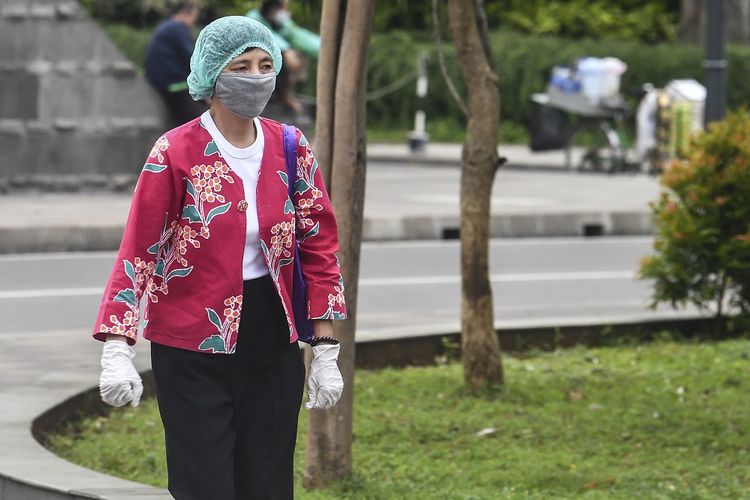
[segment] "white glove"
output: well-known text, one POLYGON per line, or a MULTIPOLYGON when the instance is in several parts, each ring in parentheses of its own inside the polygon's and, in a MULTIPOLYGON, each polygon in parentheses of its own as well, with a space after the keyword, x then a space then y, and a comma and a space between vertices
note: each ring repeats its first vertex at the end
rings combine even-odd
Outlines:
POLYGON ((337 361, 341 345, 321 344, 312 347, 313 353, 308 380, 308 393, 309 401, 305 403, 305 409, 329 409, 338 401, 343 391, 344 386, 343 379, 337 365, 337 361))
POLYGON ((126 341, 114 340, 108 340, 104 344, 101 360, 101 372, 99 386, 101 398, 106 403, 112 406, 121 407, 129 402, 134 407, 138 405, 143 392, 143 386, 141 378, 132 362, 135 352, 134 348, 128 345, 126 341))

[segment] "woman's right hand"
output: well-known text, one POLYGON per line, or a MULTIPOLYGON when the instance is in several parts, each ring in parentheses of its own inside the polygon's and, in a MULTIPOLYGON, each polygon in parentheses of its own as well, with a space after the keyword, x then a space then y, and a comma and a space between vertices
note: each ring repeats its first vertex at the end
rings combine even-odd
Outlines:
POLYGON ((112 406, 119 407, 129 403, 134 407, 138 405, 143 392, 143 386, 141 378, 134 366, 132 360, 135 355, 135 350, 124 340, 108 339, 104 344, 101 360, 101 371, 99 387, 102 400, 112 406))

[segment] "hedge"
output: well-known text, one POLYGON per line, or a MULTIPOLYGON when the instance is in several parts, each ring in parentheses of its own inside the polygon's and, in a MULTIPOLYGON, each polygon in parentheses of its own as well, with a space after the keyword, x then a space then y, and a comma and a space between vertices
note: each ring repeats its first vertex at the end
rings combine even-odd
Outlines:
MULTIPOLYGON (((566 64, 581 56, 615 56, 628 64, 628 71, 623 75, 622 90, 633 102, 642 84, 649 82, 659 87, 676 78, 693 78, 703 80, 702 49, 696 46, 672 44, 660 44, 650 45, 631 41, 569 40, 553 37, 534 37, 501 32, 493 34, 491 41, 494 64, 498 75, 501 95, 501 120, 523 124, 527 122, 531 94, 544 91, 552 67, 557 64, 566 64)), ((394 33, 387 35, 376 35, 372 37, 368 81, 369 88, 374 89, 413 70, 416 63, 416 54, 423 49, 430 54, 429 77, 430 86, 426 112, 428 119, 438 117, 451 122, 463 123, 461 112, 449 94, 439 70, 436 53, 432 43, 417 40, 407 33, 394 33)), ((370 103, 368 110, 370 123, 376 126, 410 127, 415 105, 414 86, 407 89, 370 103)), ((750 47, 732 46, 728 48, 728 106, 733 109, 750 103, 750 87, 746 80, 750 70, 750 47)), ((447 46, 446 55, 448 71, 462 92, 464 88, 453 51, 447 46)))
MULTIPOLYGON (((643 83, 650 82, 659 87, 676 78, 703 79, 702 58, 704 53, 700 47, 677 44, 646 44, 632 41, 602 40, 571 40, 555 37, 537 37, 508 32, 495 32, 491 37, 493 60, 499 79, 501 98, 501 122, 505 123, 505 130, 526 126, 531 94, 544 91, 551 68, 557 64, 565 64, 581 56, 615 56, 629 64, 622 83, 624 94, 635 96, 643 83)), ((371 37, 367 89, 376 90, 394 82, 415 71, 420 50, 428 53, 429 88, 426 106, 428 125, 436 139, 446 140, 463 130, 465 121, 458 107, 449 93, 439 69, 434 43, 428 35, 397 31, 387 34, 376 34, 371 37)), ((416 105, 415 84, 411 83, 401 89, 368 104, 368 125, 372 128, 399 130, 407 130, 412 127, 416 105)), ((750 85, 746 82, 750 69, 750 46, 730 46, 728 50, 728 107, 733 110, 743 105, 750 106, 750 85)), ((134 29, 124 25, 106 25, 105 31, 129 58, 140 66, 150 31, 134 29)), ((462 94, 465 90, 452 47, 445 45, 448 71, 462 94)), ((315 64, 311 66, 307 81, 300 90, 304 94, 315 95, 315 64)))

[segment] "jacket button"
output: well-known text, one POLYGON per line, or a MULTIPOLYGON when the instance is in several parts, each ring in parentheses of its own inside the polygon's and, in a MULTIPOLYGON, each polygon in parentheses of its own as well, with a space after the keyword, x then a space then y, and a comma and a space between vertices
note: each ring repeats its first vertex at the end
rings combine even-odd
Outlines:
POLYGON ((242 200, 237 203, 237 210, 240 212, 246 212, 248 205, 247 201, 243 200, 242 200))

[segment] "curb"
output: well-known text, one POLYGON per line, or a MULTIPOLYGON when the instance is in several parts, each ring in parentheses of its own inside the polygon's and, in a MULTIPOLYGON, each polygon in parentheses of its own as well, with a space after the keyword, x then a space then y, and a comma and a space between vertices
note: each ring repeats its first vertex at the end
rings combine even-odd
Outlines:
MULTIPOLYGON (((614 339, 648 340, 657 333, 666 330, 679 330, 689 336, 704 334, 713 327, 713 319, 697 313, 663 312, 636 316, 584 317, 552 318, 540 320, 495 321, 495 327, 502 353, 517 353, 533 348, 547 350, 583 345, 587 347, 594 347, 609 344, 614 339)), ((356 346, 355 367, 362 369, 377 369, 387 367, 421 366, 433 364, 439 359, 457 355, 460 350, 460 324, 450 325, 428 325, 407 330, 401 329, 384 330, 376 332, 362 332, 356 346)))
MULTIPOLYGON (((395 155, 379 154, 367 155, 368 162, 387 164, 393 164, 414 166, 448 168, 461 168, 462 162, 460 158, 436 156, 426 156, 418 154, 411 155, 395 155)), ((528 163, 514 162, 509 158, 507 163, 500 167, 501 170, 524 171, 532 171, 562 173, 577 172, 575 168, 567 169, 563 166, 549 165, 534 163, 528 163)), ((378 168, 373 167, 368 164, 369 168, 378 168)))
MULTIPOLYGON (((490 238, 552 237, 609 236, 648 236, 652 234, 651 214, 645 211, 639 212, 586 212, 535 214, 508 214, 493 216, 490 222, 490 238)), ((0 228, 0 254, 37 252, 110 251, 119 249, 124 226, 115 224, 110 226, 83 227, 79 226, 60 227, 0 228)), ((459 239, 460 220, 458 216, 409 216, 398 218, 384 218, 370 217, 364 219, 362 241, 393 241, 459 239)))

